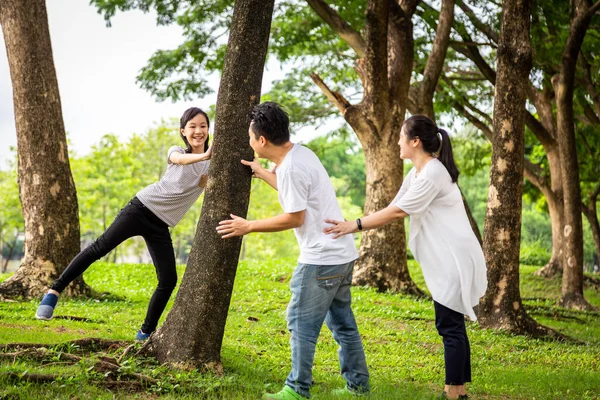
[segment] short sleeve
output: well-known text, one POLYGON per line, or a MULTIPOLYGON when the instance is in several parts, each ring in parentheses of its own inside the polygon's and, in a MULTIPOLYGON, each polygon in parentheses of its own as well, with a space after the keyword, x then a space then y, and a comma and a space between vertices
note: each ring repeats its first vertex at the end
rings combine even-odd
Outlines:
POLYGON ((280 182, 278 184, 278 190, 284 213, 293 213, 308 209, 307 208, 308 197, 310 184, 306 175, 302 171, 298 171, 286 171, 280 182))
POLYGON ((400 196, 402 189, 391 204, 399 208, 410 216, 415 216, 423 214, 438 194, 440 190, 431 180, 423 178, 421 179, 414 179, 403 195, 400 196))
POLYGON ((172 164, 172 162, 170 160, 170 156, 173 152, 177 152, 183 154, 185 154, 185 149, 184 149, 180 146, 171 146, 168 151, 167 160, 168 160, 168 164, 172 164))

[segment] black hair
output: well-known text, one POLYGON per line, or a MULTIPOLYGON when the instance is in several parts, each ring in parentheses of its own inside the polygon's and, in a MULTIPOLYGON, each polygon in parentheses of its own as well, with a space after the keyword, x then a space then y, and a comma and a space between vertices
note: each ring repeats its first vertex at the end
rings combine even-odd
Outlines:
POLYGON ((405 132, 409 139, 419 138, 425 151, 430 153, 437 157, 446 168, 451 177, 453 182, 458 182, 459 171, 454 161, 451 142, 448 134, 445 130, 438 128, 436 124, 429 118, 423 115, 416 115, 411 117, 404 122, 405 132))
POLYGON ((251 113, 251 129, 257 140, 261 136, 263 136, 275 145, 281 145, 290 141, 289 123, 289 119, 288 115, 278 103, 272 102, 265 102, 255 106, 251 113))
MULTIPOLYGON (((191 107, 185 111, 180 119, 180 129, 185 129, 186 124, 199 114, 202 114, 206 119, 209 128, 210 126, 210 120, 206 112, 199 108, 195 107, 191 107)), ((187 139, 180 130, 180 134, 183 140, 186 145, 186 153, 191 153, 192 149, 187 139)), ((208 134, 204 146, 205 153, 209 147, 209 137, 208 134)))

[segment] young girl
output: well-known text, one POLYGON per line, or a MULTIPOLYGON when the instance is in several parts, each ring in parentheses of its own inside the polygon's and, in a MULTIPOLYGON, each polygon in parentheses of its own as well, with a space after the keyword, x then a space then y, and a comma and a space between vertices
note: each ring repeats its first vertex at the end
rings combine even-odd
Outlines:
POLYGON ((36 319, 51 320, 60 294, 72 281, 85 272, 92 263, 104 256, 125 240, 134 236, 142 236, 146 243, 156 269, 158 285, 150 300, 145 320, 136 336, 136 340, 146 340, 154 330, 177 282, 175 255, 169 229, 178 223, 204 190, 212 149, 208 145, 209 118, 203 110, 194 107, 185 111, 180 120, 180 134, 187 148, 173 146, 168 150, 167 159, 168 163, 165 173, 159 181, 141 190, 119 213, 107 230, 93 243, 75 257, 45 295, 36 313, 36 319))
POLYGON ((410 216, 410 231, 409 246, 416 260, 420 263, 427 286, 433 297, 437 331, 443 337, 446 375, 445 388, 441 398, 466 399, 465 383, 471 381, 470 348, 465 326, 464 315, 476 321, 473 308, 484 294, 487 286, 486 268, 482 250, 470 226, 457 183, 459 172, 454 162, 450 140, 446 131, 438 128, 432 120, 424 116, 417 115, 408 119, 402 126, 399 143, 401 159, 411 159, 414 167, 407 175, 397 195, 389 206, 370 215, 349 222, 326 220, 334 226, 325 229, 325 233, 332 234, 336 238, 349 233, 380 227, 400 218, 410 216))

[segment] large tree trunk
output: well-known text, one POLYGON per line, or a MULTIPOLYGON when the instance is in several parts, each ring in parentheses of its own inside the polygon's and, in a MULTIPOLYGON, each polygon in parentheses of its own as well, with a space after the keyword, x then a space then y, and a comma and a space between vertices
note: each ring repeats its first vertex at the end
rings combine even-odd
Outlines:
POLYGON ((586 310, 592 308, 583 296, 583 234, 579 172, 577 157, 573 109, 574 81, 578 54, 591 19, 592 13, 588 11, 587 0, 576 0, 574 4, 574 17, 571 22, 570 33, 564 50, 559 77, 554 82, 556 96, 558 141, 560 149, 561 169, 564 193, 564 229, 563 233, 564 247, 564 265, 561 297, 558 303, 563 307, 582 310, 586 310))
POLYGON ((531 0, 504 0, 503 5, 501 30, 498 48, 497 75, 495 91, 493 123, 494 129, 492 140, 492 161, 489 194, 484 232, 484 251, 487 265, 488 287, 485 295, 478 310, 478 317, 482 326, 486 327, 504 329, 515 333, 539 336, 547 334, 546 330, 538 325, 526 312, 522 304, 519 288, 519 252, 521 232, 522 192, 524 153, 524 108, 529 71, 532 65, 532 53, 529 34, 531 5, 531 0))
POLYGON ((252 158, 252 152, 248 144, 249 112, 260 99, 260 91, 274 4, 274 0, 236 0, 217 103, 215 130, 214 153, 209 172, 209 179, 200 219, 184 277, 173 307, 164 324, 149 340, 146 349, 161 362, 182 363, 199 368, 205 366, 221 371, 220 353, 226 320, 235 277, 242 238, 222 240, 215 229, 219 221, 228 218, 230 213, 246 217, 249 199, 251 175, 239 160, 252 158))
MULTIPOLYGON (((380 291, 402 292, 417 295, 423 294, 416 286, 410 276, 406 264, 406 244, 404 222, 399 221, 376 230, 365 231, 362 236, 360 258, 354 274, 354 283, 358 285, 368 285, 376 288, 380 291)), ((383 142, 373 140, 368 143, 362 143, 365 156, 367 186, 364 213, 368 215, 389 205, 402 182, 403 163, 399 156, 396 135, 390 135, 390 139, 383 142)))
MULTIPOLYGON (((70 169, 57 80, 54 66, 45 4, 45 0, 3 0, 0 4, 0 24, 3 30, 12 81, 18 149, 18 180, 25 224, 25 256, 22 264, 12 277, 0 285, 0 295, 6 297, 18 297, 29 298, 41 295, 58 276, 80 249, 79 236, 78 206, 75 188, 70 169)), ((90 290, 82 279, 77 279, 65 290, 67 295, 90 295, 90 290)))

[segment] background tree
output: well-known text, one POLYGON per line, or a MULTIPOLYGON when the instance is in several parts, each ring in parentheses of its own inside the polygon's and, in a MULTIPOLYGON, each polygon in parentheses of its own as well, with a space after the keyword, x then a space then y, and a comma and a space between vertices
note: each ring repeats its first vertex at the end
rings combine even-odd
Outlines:
MULTIPOLYGON (((71 174, 57 80, 53 60, 45 2, 41 0, 26 1, 20 0, 8 0, 0 3, 0 19, 5 41, 12 83, 18 150, 18 180, 25 227, 25 257, 21 266, 14 275, 0 285, 0 295, 7 297, 21 296, 27 298, 41 295, 80 250, 77 195, 71 174)), ((80 277, 67 288, 65 295, 88 295, 91 291, 80 277)))
POLYGON ((163 326, 149 339, 146 349, 161 362, 176 362, 193 364, 197 367, 208 365, 221 371, 220 354, 224 329, 236 272, 242 239, 221 240, 215 229, 218 222, 229 217, 230 213, 245 217, 247 212, 250 189, 250 172, 240 162, 241 158, 252 159, 252 152, 248 144, 249 111, 258 103, 274 5, 274 0, 236 0, 217 102, 215 129, 214 153, 209 171, 209 178, 201 217, 185 274, 174 304, 163 326))
POLYGON ((524 127, 526 90, 533 57, 530 41, 530 26, 531 0, 504 0, 502 10, 502 23, 498 46, 498 59, 493 123, 494 129, 492 140, 492 161, 488 202, 484 236, 484 250, 487 266, 488 288, 478 310, 478 317, 482 326, 506 329, 513 332, 540 335, 546 334, 549 330, 541 328, 525 311, 521 301, 519 286, 519 260, 523 167, 524 127))
POLYGON ((593 15, 600 7, 600 1, 590 8, 587 0, 575 0, 573 4, 572 19, 569 36, 564 49, 560 71, 557 77, 552 81, 556 95, 557 117, 557 131, 562 167, 561 171, 564 187, 564 225, 563 238, 565 245, 562 292, 561 298, 559 302, 564 307, 579 309, 591 309, 589 304, 583 297, 583 233, 579 171, 577 156, 573 109, 574 85, 577 62, 581 46, 593 15))

